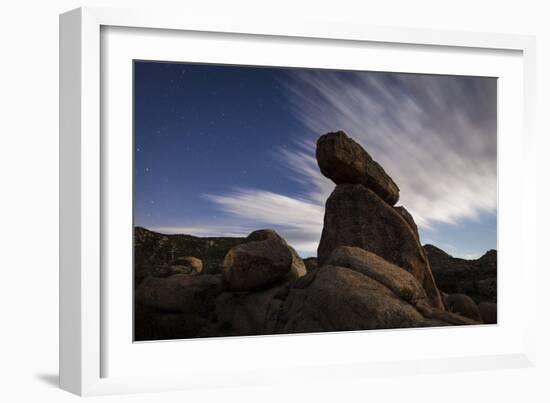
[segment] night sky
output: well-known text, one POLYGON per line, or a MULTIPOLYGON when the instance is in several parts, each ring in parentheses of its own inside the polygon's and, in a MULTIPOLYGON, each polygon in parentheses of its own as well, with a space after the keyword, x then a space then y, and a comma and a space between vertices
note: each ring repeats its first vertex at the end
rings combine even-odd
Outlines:
POLYGON ((134 224, 165 233, 185 233, 200 236, 241 236, 260 228, 274 228, 304 256, 314 256, 322 227, 324 202, 335 185, 319 173, 314 157, 316 137, 328 131, 344 130, 362 144, 393 178, 401 189, 401 203, 411 211, 420 227, 422 242, 432 243, 456 256, 477 257, 490 248, 496 248, 496 79, 386 73, 346 72, 150 62, 134 62, 135 113, 135 159, 134 224))

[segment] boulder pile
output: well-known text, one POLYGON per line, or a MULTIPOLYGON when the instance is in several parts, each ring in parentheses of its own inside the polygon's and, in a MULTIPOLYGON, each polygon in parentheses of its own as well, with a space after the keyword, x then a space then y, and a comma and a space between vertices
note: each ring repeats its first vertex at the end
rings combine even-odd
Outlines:
POLYGON ((136 283, 135 302, 135 340, 151 340, 205 337, 358 330, 477 324, 496 320, 496 306, 485 304, 478 307, 472 299, 459 293, 443 294, 438 290, 426 253, 420 242, 417 227, 411 214, 403 206, 395 206, 399 198, 399 188, 379 164, 357 143, 341 131, 322 135, 317 142, 316 156, 321 172, 337 184, 326 203, 324 224, 317 257, 303 261, 292 247, 274 230, 258 230, 237 241, 223 241, 227 247, 223 260, 205 272, 200 259, 189 256, 173 261, 168 269, 149 272, 140 283, 136 283))

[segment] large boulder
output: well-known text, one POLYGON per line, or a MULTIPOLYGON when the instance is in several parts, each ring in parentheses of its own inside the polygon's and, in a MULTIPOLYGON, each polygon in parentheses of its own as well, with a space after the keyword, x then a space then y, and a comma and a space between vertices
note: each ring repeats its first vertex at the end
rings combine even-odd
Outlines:
POLYGON ((269 239, 280 242, 288 248, 292 256, 292 264, 291 269, 289 273, 288 279, 293 279, 298 278, 305 275, 307 270, 304 262, 297 253, 294 248, 289 245, 284 239, 273 230, 269 229, 263 229, 257 230, 249 234, 245 240, 245 242, 254 242, 267 240, 269 239))
POLYGON ((415 233, 406 220, 398 212, 365 186, 357 185, 338 185, 327 201, 325 210, 324 225, 318 251, 319 264, 322 265, 326 262, 333 250, 341 246, 355 246, 373 253, 393 264, 411 273, 422 286, 434 307, 443 308, 442 301, 432 275, 429 263, 415 233))
POLYGON ((275 331, 281 333, 314 332, 356 330, 383 329, 409 327, 420 327, 425 325, 426 319, 411 305, 400 298, 384 285, 373 279, 356 271, 343 267, 326 265, 295 282, 278 315, 278 321, 275 331))
POLYGON ((335 266, 345 267, 366 275, 384 285, 402 299, 414 305, 420 301, 425 300, 427 296, 423 288, 412 274, 374 254, 357 247, 341 246, 334 250, 329 257, 327 264, 335 266))
POLYGON ((332 180, 337 184, 362 184, 373 191, 385 201, 393 206, 399 199, 399 189, 391 178, 377 162, 373 160, 369 154, 357 143, 342 131, 332 133, 328 133, 320 137, 317 142, 316 155, 317 161, 321 171, 324 175, 332 180))
POLYGON ((464 294, 448 294, 450 295, 445 295, 444 299, 445 305, 450 312, 456 313, 482 323, 482 319, 477 304, 468 296, 464 294))
POLYGON ((253 236, 246 242, 231 249, 227 254, 224 260, 223 267, 223 278, 229 289, 236 291, 247 291, 260 289, 274 284, 288 278, 291 274, 293 269, 293 254, 287 245, 279 240, 272 236, 265 235, 257 236, 253 236))

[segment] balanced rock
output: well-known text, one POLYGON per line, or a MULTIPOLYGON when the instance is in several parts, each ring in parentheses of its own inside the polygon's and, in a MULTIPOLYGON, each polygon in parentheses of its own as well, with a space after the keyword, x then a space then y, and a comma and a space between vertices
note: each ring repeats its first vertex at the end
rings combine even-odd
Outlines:
POLYGON ((317 142, 316 152, 316 156, 318 164, 322 173, 337 184, 362 184, 376 193, 378 196, 391 205, 393 205, 399 200, 399 189, 392 179, 377 162, 373 160, 369 154, 357 143, 342 131, 328 133, 320 137, 317 142))
POLYGON ((230 249, 224 259, 222 272, 224 280, 229 289, 236 291, 246 291, 259 289, 276 283, 287 278, 291 275, 293 264, 293 256, 291 251, 287 245, 274 237, 262 235, 252 235, 250 241, 237 246, 230 249))
POLYGON ((442 301, 432 275, 429 263, 414 231, 403 217, 373 192, 362 185, 338 185, 327 201, 325 210, 324 225, 318 251, 318 258, 321 266, 326 262, 333 250, 341 246, 355 246, 375 254, 389 262, 411 273, 423 287, 433 306, 443 309, 442 301))

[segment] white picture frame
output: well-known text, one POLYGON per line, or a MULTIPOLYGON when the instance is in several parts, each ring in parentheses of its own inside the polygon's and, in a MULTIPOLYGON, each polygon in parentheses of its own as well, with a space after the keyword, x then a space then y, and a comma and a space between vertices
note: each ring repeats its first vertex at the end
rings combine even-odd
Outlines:
MULTIPOLYGON (((327 380, 349 375, 392 374, 533 366, 535 361, 534 320, 527 316, 520 322, 510 320, 510 325, 489 328, 457 329, 444 333, 437 329, 423 329, 421 334, 411 330, 323 335, 322 339, 315 335, 214 339, 183 344, 165 342, 149 348, 161 355, 169 370, 160 377, 145 373, 131 373, 128 367, 113 372, 105 367, 112 350, 147 356, 151 353, 114 345, 105 329, 110 323, 109 289, 105 285, 107 261, 104 229, 113 215, 101 214, 105 201, 106 179, 109 174, 105 147, 112 144, 101 135, 110 129, 102 110, 109 83, 102 82, 103 66, 102 31, 109 28, 154 30, 164 32, 218 33, 218 37, 237 35, 251 37, 256 41, 303 41, 306 47, 310 40, 330 41, 330 46, 375 43, 381 45, 419 46, 423 49, 465 49, 480 55, 491 51, 516 52, 509 74, 522 82, 515 90, 522 94, 520 118, 499 127, 499 131, 511 133, 499 146, 499 153, 522 147, 521 167, 512 180, 521 180, 524 191, 514 196, 503 185, 499 191, 499 198, 514 201, 500 204, 499 209, 521 208, 521 212, 505 224, 499 210, 499 227, 518 229, 517 234, 499 234, 499 299, 502 291, 501 284, 515 280, 500 277, 501 258, 521 266, 523 299, 518 307, 499 303, 499 315, 502 307, 535 314, 536 265, 533 250, 535 242, 527 242, 525 233, 535 233, 536 220, 533 194, 529 191, 535 171, 534 159, 529 158, 535 147, 533 124, 535 79, 534 68, 534 38, 528 36, 361 26, 313 20, 294 22, 237 19, 225 20, 201 19, 191 15, 177 15, 155 11, 94 8, 81 8, 61 15, 60 20, 60 384, 63 389, 81 395, 109 394, 235 385, 250 385, 275 381, 292 382, 295 377, 327 380), (434 344, 440 339, 450 337, 472 340, 498 336, 504 340, 498 348, 485 354, 482 343, 477 350, 468 346, 451 354, 440 352, 405 357, 371 358, 350 355, 348 360, 328 357, 316 359, 308 346, 317 343, 338 344, 344 336, 348 345, 376 340, 380 343, 407 338, 434 344), (248 350, 252 358, 230 368, 222 365, 206 379, 197 368, 195 377, 189 375, 190 362, 168 362, 167 354, 182 348, 199 351, 203 345, 219 354, 229 349, 239 355, 248 350), (291 361, 277 361, 277 352, 289 348, 299 349, 304 355, 291 361), (273 357, 266 359, 261 373, 257 369, 259 354, 272 349, 273 357), (513 252, 506 253, 518 239, 522 246, 513 252), (512 128, 519 129, 520 133, 513 134, 512 128)), ((499 177, 513 175, 499 155, 499 177)), ((260 53, 254 55, 260 64, 270 61, 260 53)), ((470 66, 471 74, 481 70, 475 66, 470 66)))

